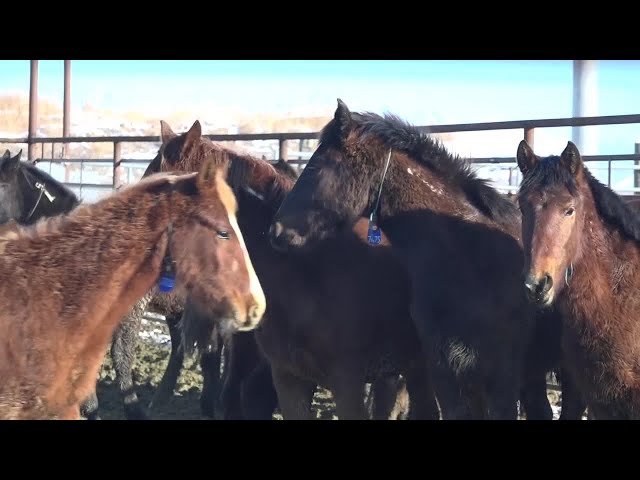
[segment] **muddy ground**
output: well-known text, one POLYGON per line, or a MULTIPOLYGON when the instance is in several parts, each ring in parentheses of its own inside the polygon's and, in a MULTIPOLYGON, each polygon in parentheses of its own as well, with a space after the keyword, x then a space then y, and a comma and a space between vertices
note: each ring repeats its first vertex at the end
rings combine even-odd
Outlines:
MULTIPOLYGON (((144 320, 141 340, 137 346, 134 374, 138 395, 143 405, 148 405, 163 375, 169 359, 170 345, 166 323, 144 320)), ((202 387, 202 378, 199 363, 191 358, 187 358, 177 384, 176 390, 168 403, 154 411, 152 419, 163 420, 209 420, 200 414, 199 398, 202 387)), ((97 393, 100 404, 101 418, 105 420, 112 419, 125 419, 121 397, 114 382, 115 374, 111 364, 110 356, 106 355, 97 389, 97 393)), ((319 419, 337 419, 330 391, 319 388, 314 397, 313 408, 315 417, 319 419)), ((550 390, 548 395, 557 417, 561 404, 561 392, 550 390)), ((282 419, 277 411, 272 418, 282 419)))

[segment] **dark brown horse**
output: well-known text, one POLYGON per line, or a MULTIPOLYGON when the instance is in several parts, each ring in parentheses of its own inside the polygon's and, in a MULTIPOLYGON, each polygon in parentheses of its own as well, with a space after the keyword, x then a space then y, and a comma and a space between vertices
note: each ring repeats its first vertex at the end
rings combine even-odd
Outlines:
POLYGON ((123 190, 95 204, 78 207, 68 215, 43 220, 30 227, 22 227, 14 223, 3 226, 0 235, 0 325, 0 419, 53 418, 74 419, 79 417, 79 405, 92 390, 107 345, 115 327, 133 306, 160 278, 175 283, 176 292, 187 294, 197 308, 216 316, 224 329, 230 332, 255 328, 264 314, 265 298, 250 261, 235 217, 237 201, 223 178, 227 170, 210 160, 197 175, 160 175, 123 190))
POLYGON ((206 155, 213 155, 222 162, 230 164, 228 180, 238 199, 239 209, 238 219, 252 260, 267 296, 268 309, 263 322, 255 334, 262 351, 268 360, 284 419, 310 418, 312 397, 317 384, 328 387, 333 393, 339 419, 366 418, 364 403, 364 383, 403 374, 406 379, 411 405, 411 418, 438 418, 439 413, 428 379, 427 363, 409 313, 409 286, 407 273, 387 244, 372 246, 366 244, 366 220, 337 238, 327 239, 310 255, 285 254, 275 251, 270 245, 267 234, 275 213, 295 182, 291 176, 277 170, 266 161, 234 152, 201 136, 200 124, 196 122, 186 134, 176 135, 164 126, 160 168, 164 170, 197 171, 206 155))
MULTIPOLYGON (((334 117, 323 130, 320 143, 293 189, 282 203, 270 232, 272 243, 279 251, 316 250, 320 242, 351 228, 358 219, 371 216, 372 225, 382 229, 390 238, 392 247, 403 260, 410 274, 412 289, 412 315, 424 347, 430 357, 436 391, 444 418, 489 418, 514 419, 527 357, 535 358, 530 349, 545 342, 534 341, 536 312, 520 286, 523 281, 523 255, 520 237, 520 218, 517 206, 477 177, 466 162, 446 151, 441 144, 396 117, 352 113, 340 100, 334 117)), ((550 413, 543 376, 535 400, 550 413)), ((527 412, 538 410, 524 405, 527 412)))
POLYGON ((568 366, 596 419, 640 419, 640 323, 636 320, 640 307, 640 219, 635 211, 608 187, 600 183, 587 169, 576 146, 570 141, 560 156, 538 157, 524 140, 518 147, 517 160, 523 177, 518 197, 523 216, 522 230, 525 252, 526 291, 533 302, 545 306, 558 305, 564 313, 563 347, 568 366))

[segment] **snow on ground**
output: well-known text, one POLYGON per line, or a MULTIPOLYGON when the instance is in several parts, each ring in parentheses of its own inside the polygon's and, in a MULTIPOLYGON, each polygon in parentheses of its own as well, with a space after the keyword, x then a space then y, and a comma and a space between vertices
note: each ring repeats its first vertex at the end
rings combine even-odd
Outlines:
MULTIPOLYGON (((167 328, 162 328, 163 326, 164 320, 160 321, 155 319, 151 320, 144 318, 142 320, 142 326, 138 334, 141 339, 147 342, 162 346, 170 347, 170 336, 165 332, 167 328)), ((148 313, 144 316, 149 317, 148 313)))

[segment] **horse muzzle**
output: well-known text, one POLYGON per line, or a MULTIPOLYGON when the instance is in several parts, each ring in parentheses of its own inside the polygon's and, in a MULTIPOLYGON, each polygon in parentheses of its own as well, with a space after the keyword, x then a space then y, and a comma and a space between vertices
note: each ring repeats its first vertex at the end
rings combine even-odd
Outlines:
POLYGON ((550 274, 546 273, 540 276, 536 276, 530 273, 529 273, 525 280, 525 287, 529 300, 539 305, 547 306, 551 304, 553 300, 553 279, 550 274))

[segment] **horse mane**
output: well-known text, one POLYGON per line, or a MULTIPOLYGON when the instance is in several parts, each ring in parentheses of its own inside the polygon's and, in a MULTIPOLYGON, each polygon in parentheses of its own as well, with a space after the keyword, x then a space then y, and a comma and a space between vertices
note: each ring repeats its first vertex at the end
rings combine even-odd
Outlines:
MULTIPOLYGON (((521 220, 517 206, 488 184, 487 180, 479 178, 472 168, 470 163, 460 157, 449 152, 439 140, 421 131, 396 115, 390 114, 381 115, 370 112, 354 113, 351 114, 352 128, 363 140, 369 136, 375 136, 385 144, 387 148, 403 152, 419 163, 435 173, 450 186, 459 188, 473 206, 490 219, 505 226, 521 220)), ((323 130, 320 137, 321 142, 330 141, 338 133, 333 119, 323 130)))
POLYGON ((197 145, 189 147, 187 153, 183 152, 184 142, 184 135, 172 138, 165 146, 162 155, 164 159, 162 167, 180 171, 198 171, 205 158, 210 159, 217 165, 228 165, 227 182, 236 195, 243 189, 256 187, 250 185, 253 169, 260 164, 270 165, 275 173, 271 182, 261 188, 267 192, 263 200, 270 206, 278 207, 297 179, 297 173, 294 168, 281 159, 275 165, 249 154, 240 152, 204 137, 200 137, 200 141, 197 145))
POLYGON ((278 163, 272 164, 264 160, 259 159, 250 155, 241 155, 228 150, 222 150, 228 155, 229 163, 228 183, 235 192, 248 188, 255 188, 250 181, 252 177, 253 169, 257 167, 258 162, 267 164, 272 168, 274 175, 267 185, 264 185, 262 189, 266 192, 263 196, 263 200, 269 207, 278 208, 297 180, 297 172, 289 165, 284 160, 280 159, 278 163))
POLYGON ((288 162, 282 159, 279 159, 278 162, 271 164, 277 171, 281 173, 286 177, 295 182, 298 179, 299 175, 298 171, 288 162))
MULTIPOLYGON (((618 230, 631 240, 640 242, 640 217, 617 193, 594 177, 583 163, 583 171, 594 200, 597 211, 608 227, 618 230)), ((541 186, 547 187, 561 184, 566 187, 571 194, 575 196, 579 190, 574 178, 568 170, 561 165, 559 156, 551 156, 540 158, 535 168, 524 177, 520 187, 521 194, 541 186)))
POLYGON ((622 231, 625 235, 636 242, 640 242, 640 216, 616 193, 610 188, 599 181, 585 168, 585 174, 595 202, 598 211, 607 224, 622 231))
POLYGON ((168 186, 174 184, 179 180, 187 177, 194 177, 196 173, 190 174, 167 172, 153 175, 143 179, 136 183, 124 187, 119 191, 95 203, 87 204, 82 204, 67 213, 51 217, 43 217, 33 224, 25 225, 11 222, 7 228, 0 229, 0 243, 25 238, 34 239, 50 233, 53 234, 58 233, 67 225, 79 218, 86 216, 92 212, 126 200, 132 196, 138 196, 145 193, 158 192, 168 186))

